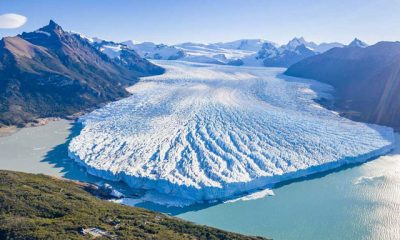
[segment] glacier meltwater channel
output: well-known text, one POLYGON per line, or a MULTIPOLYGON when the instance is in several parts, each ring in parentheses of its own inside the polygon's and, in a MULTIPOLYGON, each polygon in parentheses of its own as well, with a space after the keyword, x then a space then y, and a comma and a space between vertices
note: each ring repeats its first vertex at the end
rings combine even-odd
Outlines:
POLYGON ((284 69, 224 66, 168 61, 156 62, 166 68, 166 74, 142 78, 140 82, 129 89, 133 96, 109 104, 80 118, 83 128, 80 134, 72 140, 69 146, 69 155, 85 167, 89 173, 107 179, 126 182, 130 186, 193 201, 227 199, 268 186, 281 181, 335 168, 348 163, 362 162, 390 151, 395 140, 392 128, 356 122, 341 117, 336 113, 326 109, 317 104, 314 99, 322 97, 329 97, 330 86, 314 81, 283 76, 284 69))

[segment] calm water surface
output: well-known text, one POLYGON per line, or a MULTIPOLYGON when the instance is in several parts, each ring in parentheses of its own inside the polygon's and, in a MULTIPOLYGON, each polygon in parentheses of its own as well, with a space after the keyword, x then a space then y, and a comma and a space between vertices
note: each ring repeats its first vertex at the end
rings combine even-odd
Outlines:
POLYGON ((275 195, 256 200, 222 204, 197 211, 187 212, 176 216, 198 223, 206 224, 225 229, 255 235, 269 236, 275 239, 378 239, 386 240, 393 239, 400 239, 400 159, 399 150, 395 155, 384 156, 374 161, 355 167, 329 174, 323 177, 293 183, 274 189, 275 195))
MULTIPOLYGON (((322 174, 278 187, 274 189, 275 195, 255 200, 188 208, 177 211, 165 209, 178 217, 199 223, 246 234, 266 236, 276 239, 378 239, 386 240, 400 239, 400 146, 393 153, 361 165, 326 174, 322 174)), ((10 136, 0 138, 0 168, 4 169, 61 176, 72 179, 97 183, 103 180, 89 175, 67 157, 67 141, 78 132, 79 128, 66 121, 57 121, 44 126, 24 129, 10 136)), ((125 185, 116 184, 126 192, 125 185)), ((400 138, 398 134, 397 139, 400 143, 400 138)))

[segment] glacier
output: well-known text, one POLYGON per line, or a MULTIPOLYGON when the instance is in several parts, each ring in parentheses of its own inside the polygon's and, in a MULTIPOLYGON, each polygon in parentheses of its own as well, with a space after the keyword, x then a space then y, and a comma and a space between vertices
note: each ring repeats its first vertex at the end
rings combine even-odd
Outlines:
POLYGON ((196 202, 230 199, 270 187, 279 182, 339 167, 346 164, 363 162, 391 151, 394 145, 394 134, 392 128, 352 121, 320 106, 314 100, 322 97, 329 98, 332 88, 328 85, 311 80, 283 76, 284 68, 237 67, 175 61, 154 61, 166 69, 166 74, 141 78, 140 82, 127 89, 133 94, 129 97, 109 104, 83 116, 79 119, 83 127, 79 135, 72 139, 68 148, 69 156, 87 169, 88 173, 113 181, 123 181, 132 187, 196 202))

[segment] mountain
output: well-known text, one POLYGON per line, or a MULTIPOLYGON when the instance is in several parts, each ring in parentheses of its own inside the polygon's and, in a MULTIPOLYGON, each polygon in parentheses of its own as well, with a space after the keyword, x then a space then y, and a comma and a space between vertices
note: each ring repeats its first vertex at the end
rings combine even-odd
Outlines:
POLYGON ((335 107, 349 117, 357 120, 370 122, 390 126, 400 130, 400 87, 400 42, 380 42, 376 44, 368 47, 355 47, 335 48, 322 54, 314 56, 299 62, 290 67, 286 72, 287 75, 299 77, 315 79, 330 84, 335 87, 337 99, 335 103, 335 107))
POLYGON ((53 20, 48 25, 33 32, 26 33, 13 37, 5 37, 0 42, 0 125, 17 125, 22 126, 38 118, 49 117, 65 117, 86 109, 98 106, 102 103, 119 99, 128 95, 124 87, 137 81, 138 77, 160 73, 164 70, 140 57, 132 50, 124 53, 124 58, 116 60, 109 57, 98 50, 86 39, 81 37, 77 34, 66 32, 58 25, 53 20))
MULTIPOLYGON (((135 50, 141 57, 149 59, 174 60, 179 60, 191 62, 208 63, 213 64, 241 66, 239 65, 250 66, 283 67, 287 67, 303 59, 326 51, 335 47, 342 47, 345 45, 338 43, 325 43, 317 44, 313 42, 308 42, 302 37, 293 39, 286 44, 281 46, 275 43, 261 39, 241 39, 229 42, 222 42, 206 44, 187 42, 170 46, 163 44, 155 44, 151 42, 135 43, 132 41, 128 41, 121 43, 131 49, 135 50)), ((110 52, 115 55, 115 46, 110 52)), ((98 44, 98 40, 92 39, 95 44, 98 44)))
POLYGON ((136 43, 136 44, 131 41, 128 41, 121 43, 127 46, 129 48, 134 50, 141 56, 145 58, 152 59, 172 60, 176 60, 184 57, 185 56, 185 52, 184 51, 173 46, 169 46, 164 44, 155 44, 151 42, 136 43))
POLYGON ((266 41, 259 39, 243 39, 230 42, 223 42, 207 44, 196 43, 188 42, 170 46, 163 44, 156 44, 151 42, 135 43, 132 41, 128 41, 121 43, 134 50, 141 56, 148 59, 175 60, 180 60, 194 62, 217 64, 226 64, 232 60, 236 60, 255 53, 259 50, 266 41))
POLYGON ((323 53, 333 48, 339 47, 338 48, 344 47, 344 44, 336 42, 332 42, 330 43, 322 43, 316 46, 315 51, 319 53, 323 53))
POLYGON ((240 59, 244 57, 255 53, 261 46, 260 44, 262 40, 248 40, 239 40, 230 42, 222 43, 213 43, 209 44, 193 43, 189 42, 176 45, 174 47, 181 49, 186 53, 186 57, 181 60, 193 62, 201 62, 222 64, 226 64, 232 60, 240 59))
POLYGON ((305 45, 301 44, 303 45, 299 45, 292 49, 290 48, 284 48, 278 49, 278 51, 276 55, 266 57, 263 61, 263 65, 266 67, 288 67, 293 64, 305 58, 312 56, 314 56, 316 53, 305 46, 305 45))
POLYGON ((228 64, 234 65, 238 65, 241 63, 246 66, 254 66, 277 67, 288 67, 304 59, 324 52, 336 47, 342 47, 345 45, 338 43, 325 43, 317 44, 313 42, 308 42, 302 37, 298 38, 291 39, 286 45, 278 46, 270 42, 265 42, 259 51, 236 61, 232 61, 228 64))
POLYGON ((159 67, 151 63, 143 58, 134 50, 130 48, 126 45, 121 43, 116 43, 112 41, 108 41, 104 40, 96 39, 92 44, 96 49, 105 54, 110 58, 117 64, 126 68, 130 70, 136 71, 138 75, 142 76, 155 74, 163 72, 159 67))
POLYGON ((230 41, 232 42, 227 42, 213 43, 208 45, 208 47, 213 48, 231 49, 236 50, 259 51, 258 50, 262 47, 264 43, 269 43, 273 44, 274 43, 261 39, 239 39, 241 40, 230 41))
POLYGON ((173 239, 212 239, 261 240, 266 238, 258 237, 252 237, 220 230, 210 227, 197 225, 177 218, 139 208, 127 206, 99 199, 86 192, 91 186, 87 184, 58 179, 43 175, 38 175, 6 171, 0 171, 0 212, 2 216, 0 220, 0 239, 96 239, 152 239, 156 240, 173 239))
POLYGON ((348 44, 348 47, 359 47, 364 48, 368 46, 368 44, 366 44, 366 43, 362 41, 357 38, 355 38, 352 42, 348 44))
POLYGON ((271 43, 264 43, 261 49, 256 53, 246 57, 242 59, 243 65, 252 66, 278 67, 288 67, 293 64, 305 58, 318 54, 311 48, 307 46, 311 46, 315 47, 313 43, 309 43, 304 40, 304 38, 294 38, 285 45, 278 47, 271 43))
POLYGON ((302 45, 310 49, 315 49, 317 45, 313 42, 308 42, 302 37, 299 38, 295 37, 287 43, 288 44, 282 46, 281 48, 289 50, 294 50, 298 47, 302 45))
POLYGON ((303 45, 307 48, 316 53, 322 53, 327 51, 333 48, 338 47, 344 47, 344 45, 340 43, 335 42, 329 43, 322 43, 318 44, 313 42, 309 42, 307 41, 302 37, 298 38, 295 38, 291 40, 285 45, 282 46, 282 48, 286 49, 293 50, 299 46, 303 45))

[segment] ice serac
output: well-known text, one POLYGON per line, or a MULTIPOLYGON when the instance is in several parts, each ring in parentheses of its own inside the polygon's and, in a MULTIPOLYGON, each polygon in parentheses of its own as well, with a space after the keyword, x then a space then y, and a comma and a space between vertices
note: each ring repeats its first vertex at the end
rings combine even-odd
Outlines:
POLYGON ((362 162, 391 150, 394 140, 393 130, 391 128, 350 121, 316 104, 313 99, 320 97, 329 97, 330 86, 313 81, 282 76, 283 68, 257 68, 224 66, 167 61, 156 62, 166 68, 167 72, 160 76, 142 78, 139 83, 130 88, 132 95, 128 98, 115 102, 84 116, 80 120, 84 126, 80 134, 72 140, 69 146, 69 155, 86 167, 89 173, 108 179, 124 181, 134 188, 141 188, 196 201, 230 198, 265 187, 278 182, 338 167, 344 164, 362 162))

